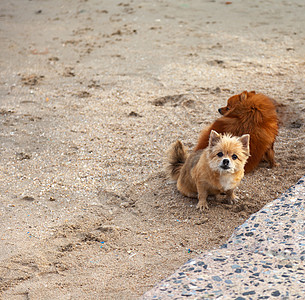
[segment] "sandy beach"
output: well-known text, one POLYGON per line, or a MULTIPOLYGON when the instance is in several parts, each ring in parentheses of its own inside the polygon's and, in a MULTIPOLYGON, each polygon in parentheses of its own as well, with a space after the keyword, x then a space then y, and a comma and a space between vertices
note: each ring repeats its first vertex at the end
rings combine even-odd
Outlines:
POLYGON ((0 295, 5 299, 136 299, 183 264, 203 251, 219 247, 230 237, 235 227, 241 224, 253 213, 278 196, 305 174, 304 158, 305 76, 305 3, 301 0, 284 1, 234 0, 230 2, 214 0, 157 1, 37 0, 13 0, 0 3, 0 129, 0 295), (235 206, 225 204, 221 199, 209 202, 210 209, 203 213, 196 209, 197 201, 180 195, 174 183, 167 179, 163 170, 165 153, 171 144, 179 139, 191 149, 196 144, 200 131, 219 116, 218 108, 225 105, 227 98, 244 90, 254 90, 272 97, 279 103, 280 129, 275 145, 277 166, 270 170, 264 162, 253 173, 246 175, 236 193, 240 200, 235 206))

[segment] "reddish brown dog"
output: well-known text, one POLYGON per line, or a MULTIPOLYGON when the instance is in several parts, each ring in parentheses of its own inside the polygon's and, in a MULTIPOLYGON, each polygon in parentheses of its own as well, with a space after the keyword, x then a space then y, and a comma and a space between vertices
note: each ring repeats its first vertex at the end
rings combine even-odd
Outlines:
POLYGON ((202 131, 197 144, 195 151, 206 148, 209 142, 209 136, 212 129, 220 133, 230 133, 235 136, 241 136, 245 134, 250 134, 250 156, 245 166, 245 173, 250 172, 257 167, 261 160, 267 160, 271 168, 275 166, 274 151, 273 147, 278 131, 278 119, 274 100, 262 94, 257 94, 253 91, 249 92, 245 91, 240 94, 230 97, 227 102, 227 106, 219 109, 219 111, 223 116, 218 119, 211 125, 202 131))

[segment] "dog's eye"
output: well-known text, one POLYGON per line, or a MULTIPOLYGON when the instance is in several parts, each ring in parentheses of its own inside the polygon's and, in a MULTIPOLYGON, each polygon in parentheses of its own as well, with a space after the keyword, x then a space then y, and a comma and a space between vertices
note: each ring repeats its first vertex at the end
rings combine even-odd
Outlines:
POLYGON ((225 109, 228 111, 231 109, 228 107, 225 109))
POLYGON ((235 154, 233 154, 232 157, 233 160, 235 160, 239 157, 235 154))
POLYGON ((222 157, 224 155, 222 154, 224 153, 221 152, 217 153, 218 158, 219 157, 222 157))

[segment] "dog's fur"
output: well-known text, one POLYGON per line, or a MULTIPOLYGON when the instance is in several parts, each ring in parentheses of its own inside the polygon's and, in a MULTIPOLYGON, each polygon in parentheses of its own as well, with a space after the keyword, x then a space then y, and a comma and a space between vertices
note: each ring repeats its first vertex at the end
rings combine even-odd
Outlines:
POLYGON ((261 160, 265 160, 269 162, 270 167, 276 166, 273 147, 278 131, 278 119, 275 106, 276 101, 262 94, 257 94, 253 91, 249 92, 245 91, 238 95, 235 95, 228 99, 227 106, 220 108, 219 111, 223 116, 218 119, 210 126, 202 131, 197 144, 194 150, 197 151, 205 148, 208 146, 210 131, 214 130, 220 133, 230 133, 235 136, 240 136, 244 134, 250 134, 250 157, 245 166, 245 172, 247 173, 256 168, 261 160))
POLYGON ((208 148, 188 154, 186 149, 180 141, 175 142, 168 152, 167 163, 167 172, 171 178, 177 181, 177 189, 184 195, 190 197, 198 197, 199 201, 197 207, 201 210, 208 209, 207 198, 208 195, 216 195, 220 193, 225 192, 228 198, 228 203, 233 204, 235 199, 234 190, 244 176, 244 166, 249 156, 249 140, 250 136, 247 134, 240 137, 234 137, 228 134, 221 135, 212 130, 210 135, 208 148))

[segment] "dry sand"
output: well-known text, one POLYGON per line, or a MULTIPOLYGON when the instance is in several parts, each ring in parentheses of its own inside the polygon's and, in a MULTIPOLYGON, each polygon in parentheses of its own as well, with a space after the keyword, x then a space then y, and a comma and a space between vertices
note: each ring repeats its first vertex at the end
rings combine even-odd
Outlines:
POLYGON ((0 214, 0 289, 4 299, 135 299, 186 261, 206 249, 217 247, 228 239, 234 228, 297 181, 304 174, 305 54, 305 5, 303 0, 281 1, 238 0, 226 5, 224 1, 105 1, 89 0, 67 1, 52 0, 39 1, 13 0, 0 3, 1 78, 0 107, 1 130, 0 135, 0 189, 1 193, 0 214), (202 213, 196 210, 196 201, 182 196, 177 191, 175 185, 165 178, 163 170, 164 152, 178 138, 190 147, 194 146, 202 128, 219 116, 217 109, 225 104, 227 98, 244 90, 255 90, 273 97, 281 104, 282 125, 275 147, 278 166, 270 170, 263 164, 252 174, 246 176, 237 192, 241 202, 233 206, 211 201, 210 210, 202 213))

